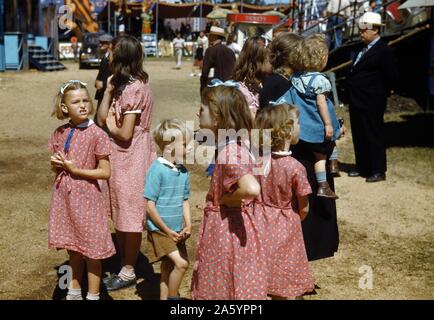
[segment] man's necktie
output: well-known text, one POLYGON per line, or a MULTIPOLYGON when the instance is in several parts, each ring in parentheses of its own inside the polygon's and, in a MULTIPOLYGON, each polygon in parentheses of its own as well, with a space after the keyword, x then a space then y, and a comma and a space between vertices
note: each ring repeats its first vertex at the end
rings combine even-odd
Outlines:
POLYGON ((366 47, 363 48, 359 53, 354 63, 355 66, 359 61, 360 61, 361 57, 365 54, 368 49, 367 45, 366 47))

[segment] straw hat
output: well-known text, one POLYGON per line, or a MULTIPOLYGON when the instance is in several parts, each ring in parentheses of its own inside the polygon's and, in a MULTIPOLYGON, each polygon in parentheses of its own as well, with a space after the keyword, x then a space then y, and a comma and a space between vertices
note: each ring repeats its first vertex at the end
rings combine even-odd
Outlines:
POLYGON ((111 42, 113 38, 110 34, 104 34, 102 35, 98 38, 99 42, 111 42))
POLYGON ((210 31, 208 34, 209 35, 214 35, 224 37, 226 36, 225 31, 224 29, 216 26, 211 26, 210 31))
POLYGON ((363 29, 370 28, 373 26, 384 26, 384 25, 381 20, 381 15, 377 13, 371 12, 367 12, 363 14, 363 15, 360 19, 358 25, 359 23, 359 28, 363 29))

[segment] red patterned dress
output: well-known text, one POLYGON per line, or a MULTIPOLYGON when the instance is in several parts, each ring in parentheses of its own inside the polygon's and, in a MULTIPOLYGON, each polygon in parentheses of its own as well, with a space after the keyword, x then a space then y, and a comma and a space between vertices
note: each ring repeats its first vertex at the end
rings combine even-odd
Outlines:
POLYGON ((123 142, 112 138, 112 149, 111 162, 112 174, 109 182, 110 200, 112 219, 117 230, 125 232, 142 232, 145 215, 146 200, 143 196, 146 174, 151 164, 156 158, 156 154, 150 132, 149 133, 153 103, 149 83, 144 83, 138 80, 134 80, 124 88, 120 97, 114 99, 111 107, 115 108, 117 127, 122 125, 124 114, 133 113, 137 114, 132 140, 128 142, 123 142))
POLYGON ((223 206, 219 206, 220 199, 226 193, 233 192, 236 188, 238 180, 246 174, 253 174, 253 165, 248 149, 244 146, 234 143, 229 143, 219 151, 209 191, 206 198, 206 204, 203 214, 196 251, 196 260, 193 272, 192 287, 192 298, 199 300, 235 300, 266 299, 267 276, 265 258, 261 244, 265 235, 264 231, 263 213, 255 211, 254 202, 247 203, 240 209, 230 208, 223 206))
POLYGON ((299 296, 314 289, 314 283, 308 267, 308 262, 304 243, 300 217, 297 213, 297 196, 306 196, 311 193, 311 188, 307 179, 305 168, 296 160, 289 155, 283 156, 272 155, 268 175, 257 175, 256 177, 261 186, 261 194, 258 200, 262 203, 265 216, 268 239, 264 243, 267 256, 269 273, 268 282, 268 294, 284 297, 299 296))
MULTIPOLYGON (((104 259, 116 254, 109 229, 106 199, 99 188, 97 180, 89 180, 84 178, 73 176, 65 170, 59 170, 54 184, 52 196, 49 220, 49 247, 56 248, 61 248, 81 253, 85 256, 94 259, 104 259)), ((109 139, 106 133, 90 121, 90 126, 76 127, 71 139, 70 149, 67 155, 72 157, 77 167, 83 169, 95 169, 97 165, 97 159, 109 155, 111 148, 109 139)), ((72 127, 70 123, 57 128, 49 140, 48 145, 50 152, 64 151, 64 146, 72 127)))

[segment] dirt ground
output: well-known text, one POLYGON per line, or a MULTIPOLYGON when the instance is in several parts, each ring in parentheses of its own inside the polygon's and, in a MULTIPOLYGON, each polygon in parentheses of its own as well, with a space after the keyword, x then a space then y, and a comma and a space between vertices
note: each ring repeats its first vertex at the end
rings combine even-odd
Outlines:
MULTIPOLYGON (((434 263, 433 158, 433 114, 414 110, 387 114, 388 124, 395 133, 388 149, 389 165, 387 181, 368 185, 362 178, 349 178, 344 174, 336 180, 336 191, 340 198, 337 202, 340 237, 340 247, 335 257, 310 263, 318 287, 316 294, 305 299, 434 299, 433 267, 434 263), (422 140, 402 142, 400 138, 412 133, 405 129, 410 120, 415 124, 422 140)), ((66 292, 59 290, 57 268, 68 261, 66 252, 51 250, 47 248, 47 219, 53 177, 49 169, 49 154, 46 148, 47 138, 61 122, 50 117, 53 98, 61 83, 69 79, 79 79, 88 83, 92 95, 97 70, 78 70, 76 63, 67 63, 67 71, 48 73, 32 71, 17 73, 0 73, 0 299, 44 299, 61 298, 66 292)), ((173 70, 173 61, 150 60, 146 62, 154 97, 153 125, 163 118, 174 117, 197 121, 196 113, 199 106, 199 79, 187 76, 191 71, 191 61, 185 61, 181 70, 173 70)), ((158 299, 159 265, 150 266, 141 254, 137 271, 139 278, 137 287, 103 295, 109 299, 158 299)), ((192 182, 192 207, 194 233, 189 242, 188 250, 192 261, 197 230, 200 220, 200 211, 194 206, 203 203, 209 182, 204 176, 202 166, 190 166, 192 182)), ((347 169, 354 162, 351 139, 349 135, 339 143, 342 169, 347 169)), ((191 266, 180 290, 182 296, 190 298, 191 266)), ((119 258, 115 257, 104 263, 104 271, 114 271, 119 258)), ((348 117, 346 110, 338 110, 343 116, 348 117)))

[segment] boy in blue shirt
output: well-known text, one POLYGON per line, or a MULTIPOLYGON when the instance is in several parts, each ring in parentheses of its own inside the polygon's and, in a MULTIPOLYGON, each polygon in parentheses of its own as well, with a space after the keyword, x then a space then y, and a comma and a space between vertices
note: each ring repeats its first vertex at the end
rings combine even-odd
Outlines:
POLYGON ((190 195, 190 182, 188 170, 182 164, 186 155, 192 150, 192 132, 188 128, 185 122, 175 119, 161 121, 153 131, 154 140, 162 152, 162 156, 156 159, 152 164, 147 174, 144 195, 147 200, 147 255, 151 264, 161 260, 160 300, 179 300, 178 291, 183 277, 188 267, 188 261, 185 240, 191 236, 191 214, 188 199, 190 195))

